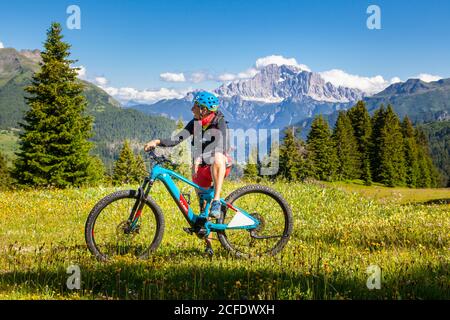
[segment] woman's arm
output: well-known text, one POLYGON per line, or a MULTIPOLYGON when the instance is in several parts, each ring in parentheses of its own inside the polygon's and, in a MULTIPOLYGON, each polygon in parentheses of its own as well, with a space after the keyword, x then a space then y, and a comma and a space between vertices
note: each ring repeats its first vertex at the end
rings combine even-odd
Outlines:
POLYGON ((149 142, 144 146, 144 151, 148 151, 153 147, 159 146, 166 147, 172 147, 177 145, 188 138, 193 132, 193 128, 194 120, 191 120, 185 127, 185 128, 179 131, 173 138, 165 139, 156 139, 149 142))
POLYGON ((151 150, 153 148, 159 145, 160 145, 160 140, 158 139, 154 139, 156 140, 153 140, 144 145, 144 151, 147 152, 151 150))

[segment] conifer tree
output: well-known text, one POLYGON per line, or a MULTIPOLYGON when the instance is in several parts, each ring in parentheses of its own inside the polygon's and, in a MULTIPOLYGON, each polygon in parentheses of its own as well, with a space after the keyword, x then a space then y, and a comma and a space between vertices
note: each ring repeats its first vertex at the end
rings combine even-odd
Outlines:
POLYGON ((112 180, 115 185, 124 184, 129 184, 133 183, 138 182, 136 178, 136 160, 132 150, 129 144, 128 140, 125 140, 123 147, 121 151, 118 159, 115 163, 112 180))
POLYGON ((380 181, 386 185, 391 187, 404 185, 406 180, 406 172, 404 156, 404 144, 400 121, 390 105, 388 105, 385 114, 384 121, 384 125, 381 130, 379 150, 380 154, 380 181))
POLYGON ((77 78, 77 68, 71 68, 71 64, 76 61, 68 59, 70 45, 62 41, 61 26, 53 22, 47 33, 47 39, 44 45, 45 50, 41 53, 42 61, 40 71, 34 74, 31 85, 26 88, 28 94, 27 103, 30 108, 24 118, 25 122, 21 124, 23 131, 20 136, 20 147, 15 164, 14 174, 19 183, 28 185, 65 187, 71 185, 80 185, 89 180, 88 172, 91 161, 89 154, 92 144, 86 140, 91 136, 92 118, 85 115, 86 101, 82 94, 83 85, 77 78))
POLYGON ((347 114, 351 122, 354 132, 357 141, 360 158, 360 166, 361 179, 364 180, 366 185, 370 185, 372 181, 372 177, 370 167, 370 147, 372 131, 372 128, 370 116, 363 101, 358 101, 357 104, 348 110, 347 114))
POLYGON ((320 180, 332 181, 335 178, 337 162, 336 152, 327 121, 320 115, 313 120, 311 128, 307 138, 307 144, 308 156, 311 163, 314 176, 320 180))
POLYGON ((337 155, 337 165, 336 172, 337 178, 341 180, 346 179, 355 179, 360 177, 361 173, 360 155, 358 149, 358 145, 351 122, 345 111, 340 111, 338 117, 333 134, 333 138, 337 155))
POLYGON ((406 115, 402 123, 402 127, 404 143, 405 156, 406 176, 406 184, 410 187, 416 187, 418 178, 420 173, 419 171, 418 156, 418 146, 417 146, 415 130, 409 118, 406 115))
POLYGON ((141 154, 137 154, 135 158, 134 165, 133 176, 133 180, 138 183, 140 183, 143 179, 144 177, 148 175, 148 174, 143 157, 142 158, 141 154))
POLYGON ((436 169, 433 164, 430 156, 430 152, 427 139, 424 132, 421 130, 416 130, 416 141, 418 148, 418 158, 419 174, 417 178, 417 187, 427 188, 436 186, 438 180, 437 178, 438 174, 436 169))
POLYGON ((372 126, 372 133, 370 146, 369 150, 370 156, 370 168, 373 180, 378 182, 382 180, 381 175, 381 158, 382 136, 382 131, 385 125, 386 111, 384 105, 382 105, 375 111, 371 120, 372 126))
POLYGON ((88 172, 88 177, 87 184, 93 186, 95 186, 102 183, 107 182, 106 175, 106 168, 103 162, 99 156, 92 156, 91 159, 87 172, 88 172))
POLYGON ((284 135, 283 142, 279 149, 279 171, 278 176, 282 177, 290 181, 303 181, 312 174, 307 155, 307 151, 303 141, 302 141, 296 137, 296 128, 292 127, 289 127, 285 130, 284 135))

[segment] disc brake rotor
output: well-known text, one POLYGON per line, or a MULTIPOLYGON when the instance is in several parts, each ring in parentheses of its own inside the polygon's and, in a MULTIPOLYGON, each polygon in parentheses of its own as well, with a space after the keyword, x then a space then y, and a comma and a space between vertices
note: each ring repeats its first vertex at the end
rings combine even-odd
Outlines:
POLYGON ((131 231, 131 226, 129 221, 128 220, 120 222, 116 228, 116 234, 119 239, 124 239, 122 240, 128 239, 132 240, 136 235, 137 234, 139 234, 139 226, 137 226, 132 230, 131 231))
POLYGON ((250 234, 252 238, 253 237, 257 236, 259 232, 263 230, 265 226, 265 221, 263 217, 257 213, 252 213, 251 215, 259 221, 259 225, 255 228, 250 230, 250 234))

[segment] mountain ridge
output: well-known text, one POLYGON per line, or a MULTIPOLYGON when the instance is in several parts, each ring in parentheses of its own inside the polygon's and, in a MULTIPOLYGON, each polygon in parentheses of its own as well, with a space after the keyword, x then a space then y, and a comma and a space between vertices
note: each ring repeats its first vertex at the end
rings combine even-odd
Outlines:
POLYGON ((358 100, 364 97, 364 93, 357 89, 353 89, 340 86, 337 87, 330 83, 325 81, 319 74, 297 68, 296 66, 270 64, 261 69, 253 78, 224 84, 215 90, 218 95, 224 97, 231 97, 237 95, 243 97, 247 97, 247 100, 254 99, 266 99, 270 102, 280 102, 287 98, 300 98, 307 96, 317 101, 341 103, 345 103, 358 100))

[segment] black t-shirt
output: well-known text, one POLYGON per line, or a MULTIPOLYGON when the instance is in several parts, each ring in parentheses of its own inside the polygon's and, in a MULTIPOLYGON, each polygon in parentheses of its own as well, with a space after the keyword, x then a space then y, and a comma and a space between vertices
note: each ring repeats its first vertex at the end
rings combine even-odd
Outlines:
POLYGON ((194 136, 191 143, 192 147, 193 159, 196 159, 200 156, 202 156, 202 164, 210 164, 209 159, 213 156, 215 152, 219 152, 226 154, 229 148, 229 144, 227 131, 228 127, 223 114, 219 111, 218 111, 208 127, 204 131, 202 128, 201 121, 193 119, 180 131, 169 139, 160 139, 160 146, 167 147, 172 147, 177 145, 191 136, 194 136))

